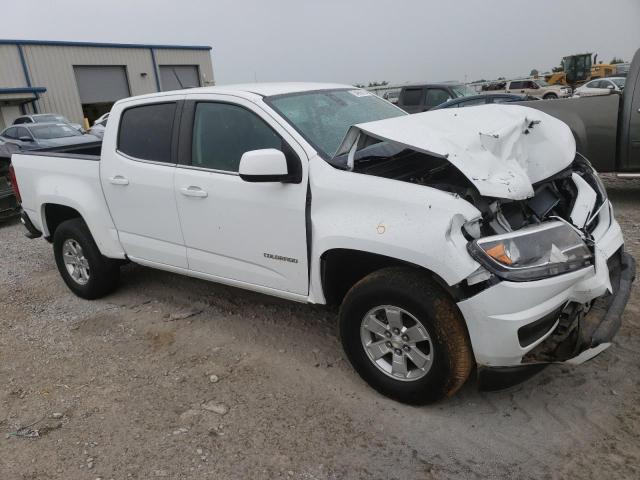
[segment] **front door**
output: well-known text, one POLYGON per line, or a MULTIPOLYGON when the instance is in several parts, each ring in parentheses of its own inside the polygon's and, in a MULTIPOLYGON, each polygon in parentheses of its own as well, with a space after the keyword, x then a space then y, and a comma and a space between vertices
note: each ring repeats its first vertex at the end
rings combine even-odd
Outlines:
POLYGON ((303 150, 268 113, 249 101, 229 95, 196 94, 187 97, 183 114, 180 138, 180 163, 176 169, 175 190, 190 270, 237 282, 249 286, 253 285, 296 294, 308 295, 308 272, 306 226, 305 215, 307 191, 307 159, 303 150), (275 147, 285 153, 290 168, 301 169, 300 183, 253 183, 242 180, 238 174, 240 160, 244 152, 275 147))
POLYGON ((128 256, 135 260, 141 260, 165 266, 187 268, 186 250, 183 241, 173 187, 176 158, 174 134, 174 125, 178 125, 182 96, 173 96, 158 97, 157 103, 150 103, 146 100, 127 102, 116 106, 112 113, 112 118, 119 118, 118 132, 108 131, 103 143, 101 166, 101 180, 105 196, 122 245, 128 256))
POLYGON ((446 89, 442 88, 428 88, 425 96, 425 100, 424 104, 423 111, 427 111, 431 109, 436 106, 446 102, 452 98, 451 94, 446 89))

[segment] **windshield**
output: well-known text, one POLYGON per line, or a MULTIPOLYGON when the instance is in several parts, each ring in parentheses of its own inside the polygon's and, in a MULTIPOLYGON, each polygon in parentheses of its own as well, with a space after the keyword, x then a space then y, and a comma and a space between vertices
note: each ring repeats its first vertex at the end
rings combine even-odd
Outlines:
POLYGON ((77 136, 81 136, 83 134, 66 124, 57 124, 55 125, 43 125, 30 127, 32 134, 38 139, 44 140, 77 136))
POLYGON ((41 115, 35 116, 33 118, 36 123, 62 122, 67 122, 67 120, 62 116, 60 115, 46 114, 45 115, 41 115))
POLYGON ((349 90, 328 90, 279 95, 264 100, 271 106, 307 140, 314 146, 320 155, 327 159, 333 156, 350 127, 356 124, 400 116, 406 113, 379 97, 364 90, 357 89, 349 90))
POLYGON ((534 81, 541 87, 545 87, 550 86, 545 80, 539 79, 534 81))
POLYGON ((473 89, 465 85, 457 85, 452 87, 451 88, 451 89, 454 93, 456 98, 462 97, 473 96, 477 95, 477 92, 473 89))
POLYGON ((609 80, 612 81, 618 88, 623 89, 625 85, 625 78, 613 78, 609 80))

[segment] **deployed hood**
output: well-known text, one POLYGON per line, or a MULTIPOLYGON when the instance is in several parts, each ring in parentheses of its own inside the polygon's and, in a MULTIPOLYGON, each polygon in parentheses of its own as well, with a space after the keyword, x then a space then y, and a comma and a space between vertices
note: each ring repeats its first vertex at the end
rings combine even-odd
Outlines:
POLYGON ((538 110, 516 105, 490 105, 473 107, 445 109, 354 125, 348 131, 335 156, 349 154, 350 159, 363 135, 399 144, 408 148, 445 159, 457 168, 473 183, 481 195, 518 200, 534 196, 532 184, 547 178, 571 164, 575 156, 575 141, 568 126, 559 120, 538 110))

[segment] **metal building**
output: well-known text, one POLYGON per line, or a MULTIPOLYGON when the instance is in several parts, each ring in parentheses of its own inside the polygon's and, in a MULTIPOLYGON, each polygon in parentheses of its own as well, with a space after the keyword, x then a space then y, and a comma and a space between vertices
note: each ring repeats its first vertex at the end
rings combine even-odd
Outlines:
POLYGON ((210 46, 151 45, 27 40, 0 40, 0 129, 11 124, 17 116, 30 113, 56 113, 64 115, 72 122, 83 123, 85 118, 90 123, 104 113, 108 112, 114 102, 122 98, 147 93, 199 86, 214 85, 214 80, 210 46))

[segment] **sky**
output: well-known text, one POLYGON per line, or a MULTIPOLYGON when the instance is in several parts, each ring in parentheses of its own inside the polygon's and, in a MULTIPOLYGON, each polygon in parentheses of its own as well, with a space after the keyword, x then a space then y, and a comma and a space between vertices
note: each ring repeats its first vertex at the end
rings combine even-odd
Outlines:
POLYGON ((636 49, 640 48, 640 0, 611 0, 604 2, 589 0, 457 0, 450 1, 388 0, 353 1, 349 0, 180 0, 106 0, 90 1, 60 0, 0 0, 2 15, 1 38, 108 42, 211 45, 216 84, 261 81, 327 81, 345 83, 365 83, 384 80, 394 83, 453 80, 468 81, 525 75, 535 68, 542 72, 559 64, 562 57, 573 53, 598 52, 599 59, 609 62, 614 55, 630 61, 636 49))

